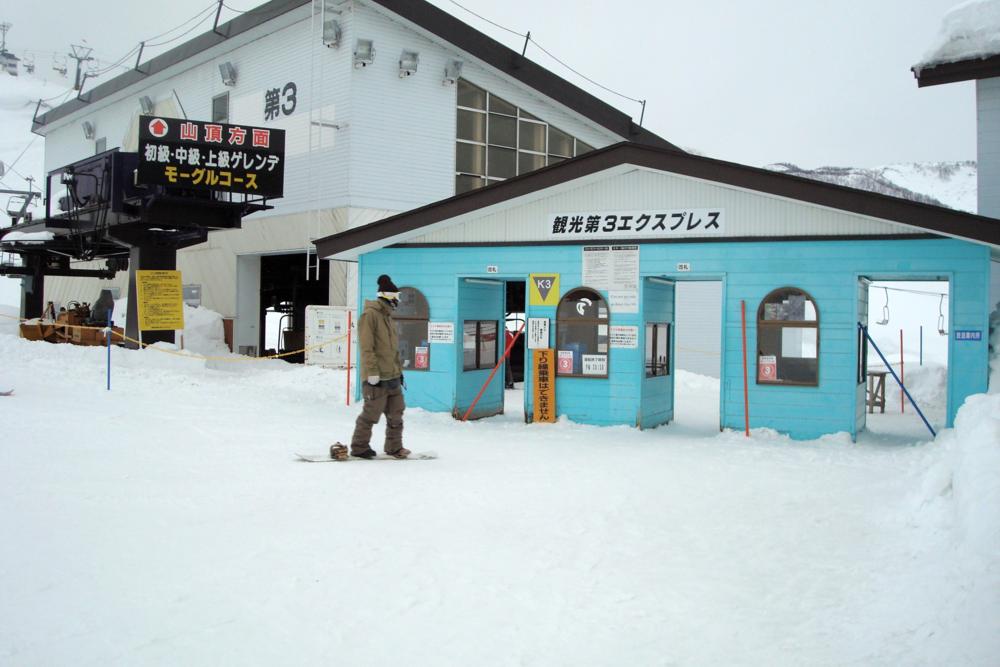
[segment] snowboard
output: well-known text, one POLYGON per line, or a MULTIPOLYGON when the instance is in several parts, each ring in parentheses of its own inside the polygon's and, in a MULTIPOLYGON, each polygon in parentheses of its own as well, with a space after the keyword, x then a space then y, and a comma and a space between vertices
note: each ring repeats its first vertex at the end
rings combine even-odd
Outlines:
POLYGON ((295 454, 299 461, 316 463, 333 462, 364 461, 386 460, 399 461, 429 460, 438 458, 436 453, 431 451, 426 451, 422 452, 412 452, 406 459, 399 459, 385 454, 381 454, 371 459, 364 459, 356 457, 349 457, 346 459, 337 459, 331 458, 329 454, 314 454, 306 455, 298 453, 295 454))
POLYGON ((12 390, 4 391, 0 391, 0 396, 9 396, 13 395, 13 388, 12 390))

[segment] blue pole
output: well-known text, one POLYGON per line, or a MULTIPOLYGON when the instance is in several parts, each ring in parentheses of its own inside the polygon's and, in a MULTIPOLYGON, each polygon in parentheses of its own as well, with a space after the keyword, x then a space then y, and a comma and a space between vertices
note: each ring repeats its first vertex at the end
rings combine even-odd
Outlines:
POLYGON ((870 336, 866 327, 859 322, 858 325, 861 330, 868 341, 876 351, 882 361, 904 393, 907 398, 914 407, 926 426, 934 437, 936 437, 936 433, 908 391, 874 341, 870 336))
POLYGON ((110 384, 111 376, 110 372, 111 368, 111 341, 113 329, 112 328, 113 324, 110 313, 109 311, 108 320, 107 343, 107 389, 109 392, 111 388, 110 384))

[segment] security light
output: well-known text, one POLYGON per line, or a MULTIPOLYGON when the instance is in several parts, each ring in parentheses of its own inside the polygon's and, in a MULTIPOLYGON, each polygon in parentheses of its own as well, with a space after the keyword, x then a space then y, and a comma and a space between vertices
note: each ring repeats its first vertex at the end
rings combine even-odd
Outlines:
POLYGON ((323 43, 329 48, 334 48, 339 47, 342 33, 340 25, 338 21, 332 17, 324 20, 323 27, 323 43))
POLYGON ((150 115, 154 113, 154 103, 152 99, 148 96, 139 96, 139 102, 143 115, 150 115))
POLYGON ((220 64, 219 68, 223 84, 226 86, 234 86, 237 78, 236 71, 231 62, 227 61, 220 64))
POLYGON ((417 70, 419 62, 419 53, 412 51, 403 50, 399 59, 399 73, 400 79, 414 74, 417 70))
POLYGON ((445 71, 443 81, 444 85, 454 85, 461 76, 463 62, 458 60, 448 61, 445 67, 445 71))
POLYGON ((354 67, 359 69, 372 64, 374 60, 375 52, 372 40, 366 39, 357 40, 354 52, 354 67))
POLYGON ((86 139, 90 140, 94 139, 96 129, 94 124, 89 121, 83 121, 82 126, 84 135, 86 139))

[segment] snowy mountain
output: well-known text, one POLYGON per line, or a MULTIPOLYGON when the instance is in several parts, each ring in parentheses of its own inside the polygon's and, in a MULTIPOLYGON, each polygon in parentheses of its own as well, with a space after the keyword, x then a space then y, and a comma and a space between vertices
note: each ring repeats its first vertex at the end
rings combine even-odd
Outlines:
POLYGON ((976 212, 977 176, 976 163, 972 161, 955 162, 913 163, 894 164, 875 168, 837 167, 826 166, 815 169, 806 169, 790 163, 769 164, 765 168, 782 173, 879 193, 924 203, 970 212, 976 212))

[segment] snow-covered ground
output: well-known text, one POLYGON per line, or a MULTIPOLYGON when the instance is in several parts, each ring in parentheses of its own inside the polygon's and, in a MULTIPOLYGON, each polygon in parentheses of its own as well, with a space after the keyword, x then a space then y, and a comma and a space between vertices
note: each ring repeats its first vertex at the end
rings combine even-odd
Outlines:
MULTIPOLYGON (((976 395, 962 408, 956 426, 934 439, 893 415, 871 417, 873 431, 854 444, 843 434, 803 443, 766 431, 717 433, 718 381, 679 372, 677 422, 652 431, 561 424, 524 425, 517 391, 508 392, 508 414, 470 424, 419 410, 407 411, 405 442, 412 450, 436 450, 437 461, 305 464, 293 452, 322 452, 331 441, 348 439, 359 407, 345 405, 345 372, 266 361, 205 361, 157 351, 112 350, 112 389, 105 390, 107 350, 29 342, 16 337, 12 308, 0 317, 0 389, 15 388, 14 396, 0 398, 0 535, 0 665, 186 664, 521 665, 995 665, 1000 651, 1000 394, 976 395)), ((221 327, 211 312, 188 313, 185 348, 219 356, 221 327)), ((914 374, 915 391, 933 401, 940 373, 914 374)))

